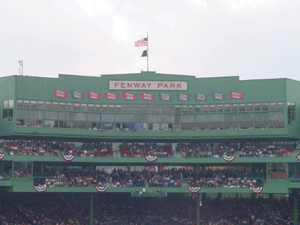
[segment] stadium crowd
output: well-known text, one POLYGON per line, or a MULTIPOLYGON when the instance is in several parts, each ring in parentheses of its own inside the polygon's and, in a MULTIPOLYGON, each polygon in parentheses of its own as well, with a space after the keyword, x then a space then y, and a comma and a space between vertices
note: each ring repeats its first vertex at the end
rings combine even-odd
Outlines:
POLYGON ((198 175, 198 177, 195 172, 194 172, 184 175, 186 176, 186 180, 189 186, 195 187, 216 188, 220 187, 229 188, 239 188, 258 187, 262 187, 263 183, 262 179, 252 178, 246 176, 248 175, 244 173, 242 177, 238 172, 239 171, 229 170, 215 170, 213 171, 200 171, 198 175))
POLYGON ((224 155, 233 155, 235 151, 237 151, 238 147, 238 143, 179 143, 177 146, 177 151, 181 153, 181 157, 186 158, 207 158, 211 157, 216 158, 222 157, 224 155))
MULTIPOLYGON (((128 194, 109 194, 95 194, 94 199, 94 215, 93 213, 94 224, 107 225, 167 225, 171 224, 178 225, 194 225, 196 218, 196 200, 193 195, 171 194, 164 198, 133 198, 128 194)), ((2 204, 0 210, 0 223, 4 225, 19 224, 21 225, 34 224, 50 225, 89 224, 89 211, 90 197, 88 193, 71 193, 59 194, 51 193, 40 195, 25 193, 8 193, 0 197, 2 204)), ((203 195, 200 204, 200 222, 204 225, 242 225, 246 224, 253 225, 294 225, 293 220, 293 199, 285 198, 265 198, 259 197, 255 198, 210 198, 203 195)))
POLYGON ((240 156, 241 157, 272 157, 276 156, 287 157, 296 149, 297 145, 295 142, 247 142, 241 147, 240 156))
POLYGON ((172 157, 173 153, 171 144, 165 143, 167 144, 161 145, 156 144, 158 143, 146 143, 142 144, 138 143, 121 143, 123 144, 119 146, 120 154, 121 152, 121 157, 144 157, 149 155, 161 157, 172 157))
POLYGON ((13 141, 3 142, 0 147, 5 149, 10 155, 17 155, 38 156, 58 156, 57 152, 54 150, 58 148, 57 142, 42 141, 34 140, 27 141, 25 140, 15 140, 17 141, 13 141))
MULTIPOLYGON (((297 147, 297 142, 266 142, 226 143, 205 143, 191 142, 189 143, 177 143, 176 152, 180 154, 182 158, 219 158, 225 156, 223 155, 230 156, 235 155, 241 157, 288 157, 297 147)), ((70 142, 48 141, 26 140, 12 140, 2 142, 0 148, 3 148, 9 155, 46 156, 58 156, 58 153, 65 154, 71 154, 77 157, 113 157, 113 150, 111 142, 74 143, 70 142)), ((161 144, 155 143, 130 143, 126 142, 119 145, 119 150, 121 157, 130 157, 134 158, 139 157, 153 156, 164 157, 173 157, 174 155, 173 149, 170 143, 161 144)))

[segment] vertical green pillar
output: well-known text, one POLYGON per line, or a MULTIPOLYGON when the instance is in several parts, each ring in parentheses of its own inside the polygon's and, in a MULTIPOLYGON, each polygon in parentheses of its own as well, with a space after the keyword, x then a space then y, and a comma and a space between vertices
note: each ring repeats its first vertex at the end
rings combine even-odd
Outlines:
POLYGON ((44 176, 44 164, 45 163, 41 162, 41 175, 44 176))
POLYGON ((94 167, 94 164, 92 162, 91 166, 90 171, 93 175, 95 171, 94 167))
POLYGON ((33 180, 33 162, 31 162, 31 180, 33 180))
POLYGON ((294 224, 297 225, 298 225, 298 189, 294 189, 296 190, 293 190, 294 204, 294 224))
POLYGON ((200 167, 198 163, 196 166, 196 176, 198 176, 199 175, 200 167))
POLYGON ((12 161, 12 175, 11 175, 13 179, 14 177, 14 161, 12 161))
POLYGON ((92 225, 93 225, 93 193, 90 193, 90 217, 89 224, 92 225))
POLYGON ((158 167, 158 172, 161 172, 162 170, 162 164, 159 164, 158 167))
POLYGON ((287 169, 286 167, 287 173, 287 179, 289 179, 289 163, 287 163, 287 169))
POLYGON ((266 163, 266 177, 267 181, 269 178, 269 174, 268 163, 266 163))
POLYGON ((127 171, 130 171, 130 167, 131 167, 129 163, 127 166, 127 171))
POLYGON ((200 193, 195 194, 197 195, 197 202, 196 200, 197 204, 197 219, 196 224, 199 225, 200 225, 200 193))

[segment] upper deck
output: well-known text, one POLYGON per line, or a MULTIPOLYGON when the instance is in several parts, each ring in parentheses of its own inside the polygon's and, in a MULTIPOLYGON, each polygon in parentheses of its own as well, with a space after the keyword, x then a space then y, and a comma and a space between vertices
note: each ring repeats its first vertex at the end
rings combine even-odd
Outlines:
POLYGON ((158 74, 154 72, 141 72, 140 74, 106 75, 99 77, 93 77, 69 75, 61 75, 57 78, 47 78, 23 76, 13 76, 0 78, 2 104, 0 134, 2 138, 25 138, 45 137, 54 138, 114 140, 176 140, 181 139, 192 140, 196 139, 253 138, 299 138, 299 117, 297 113, 299 105, 300 87, 299 82, 287 79, 241 80, 237 77, 197 78, 193 76, 158 74))

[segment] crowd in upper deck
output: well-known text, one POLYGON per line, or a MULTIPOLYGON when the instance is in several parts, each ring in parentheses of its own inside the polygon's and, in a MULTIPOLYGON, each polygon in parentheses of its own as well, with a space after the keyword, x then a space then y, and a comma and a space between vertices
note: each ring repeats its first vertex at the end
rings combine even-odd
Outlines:
MULTIPOLYGON (((182 195, 169 195, 165 198, 133 198, 128 194, 115 194, 95 195, 94 200, 94 209, 93 220, 94 224, 107 225, 167 225, 171 224, 178 225, 196 225, 196 199, 182 195)), ((79 194, 75 193, 40 195, 36 195, 25 193, 19 194, 13 193, 8 196, 1 199, 2 204, 0 208, 0 223, 6 225, 17 224, 24 225, 31 224, 52 225, 84 224, 89 224, 89 200, 90 196, 86 193, 79 194)), ((203 196, 200 205, 200 223, 206 225, 240 225, 244 224, 259 225, 294 225, 293 220, 293 199, 285 198, 278 199, 274 198, 211 198, 203 196)))
MULTIPOLYGON (((144 143, 134 142, 125 142, 119 145, 116 153, 122 157, 131 157, 131 158, 151 156, 165 157, 172 157, 176 154, 183 158, 219 158, 224 156, 251 157, 287 157, 296 150, 298 142, 260 142, 256 141, 248 142, 235 142, 217 143, 201 142, 181 142, 176 145, 172 145, 171 143, 160 143, 148 142, 144 143)), ((77 157, 114 157, 113 144, 112 142, 99 142, 83 143, 71 142, 53 141, 31 140, 12 140, 10 141, 3 141, 0 145, 0 151, 13 156, 15 155, 22 156, 57 156, 60 154, 71 154, 77 157)))
POLYGON ((161 157, 171 157, 173 156, 172 145, 167 143, 162 145, 158 145, 157 143, 146 143, 142 144, 137 142, 135 143, 123 143, 119 146, 120 154, 121 152, 121 157, 144 157, 149 155, 161 157))

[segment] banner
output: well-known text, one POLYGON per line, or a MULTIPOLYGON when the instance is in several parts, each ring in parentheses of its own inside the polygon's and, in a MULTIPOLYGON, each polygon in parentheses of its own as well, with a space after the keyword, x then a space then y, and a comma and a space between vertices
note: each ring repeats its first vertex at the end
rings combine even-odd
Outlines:
POLYGON ((55 96, 55 98, 67 98, 68 96, 67 97, 68 92, 65 92, 61 90, 57 89, 54 90, 55 96))
POLYGON ((100 100, 100 97, 102 95, 91 91, 88 91, 88 97, 89 99, 100 100))
POLYGON ((241 93, 233 91, 232 92, 231 90, 230 95, 231 100, 236 99, 244 99, 243 95, 246 93, 241 93))
POLYGON ((196 101, 207 101, 208 99, 207 100, 208 96, 209 95, 205 95, 200 93, 195 93, 195 97, 196 101))
POLYGON ((139 96, 131 93, 125 92, 124 91, 123 96, 124 100, 129 100, 134 101, 138 99, 135 97, 139 96))
POLYGON ((154 101, 155 99, 153 98, 157 95, 153 95, 148 93, 142 92, 141 95, 143 101, 154 101))
POLYGON ((190 95, 183 94, 179 93, 177 93, 178 101, 190 101, 190 95))
POLYGON ((106 101, 107 100, 119 100, 119 98, 117 98, 121 95, 120 94, 116 94, 109 92, 105 92, 106 101))
POLYGON ((83 93, 77 91, 73 91, 72 89, 71 94, 72 92, 72 98, 74 98, 83 99, 84 97, 83 98, 83 93))
POLYGON ((163 101, 172 101, 173 100, 172 97, 174 95, 170 95, 163 93, 158 94, 160 95, 160 100, 163 101))
POLYGON ((225 100, 225 98, 226 94, 223 94, 214 92, 212 93, 213 97, 213 100, 225 100))

